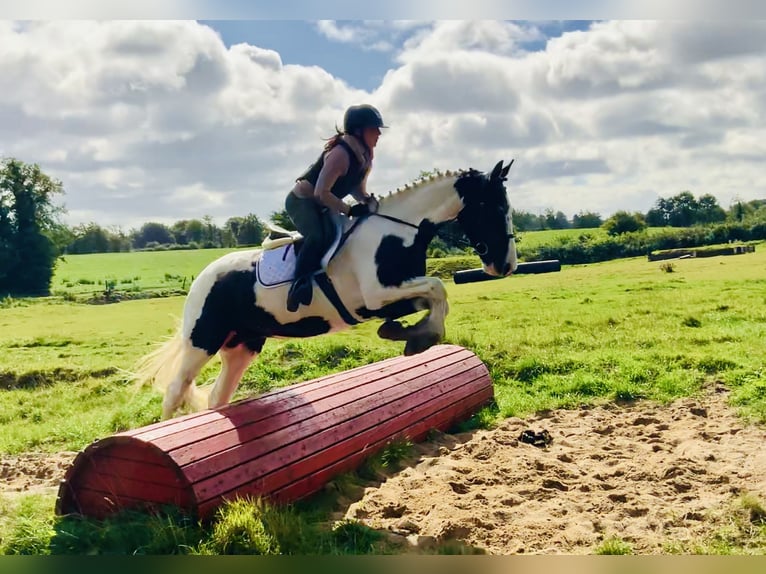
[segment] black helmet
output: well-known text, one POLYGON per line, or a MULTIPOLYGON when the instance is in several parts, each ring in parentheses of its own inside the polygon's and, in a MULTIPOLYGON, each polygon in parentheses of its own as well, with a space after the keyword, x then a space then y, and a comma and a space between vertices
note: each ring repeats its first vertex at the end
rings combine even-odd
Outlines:
POLYGON ((359 130, 370 127, 385 128, 380 112, 376 108, 371 105, 366 104, 350 106, 344 114, 343 128, 345 133, 352 134, 359 130))

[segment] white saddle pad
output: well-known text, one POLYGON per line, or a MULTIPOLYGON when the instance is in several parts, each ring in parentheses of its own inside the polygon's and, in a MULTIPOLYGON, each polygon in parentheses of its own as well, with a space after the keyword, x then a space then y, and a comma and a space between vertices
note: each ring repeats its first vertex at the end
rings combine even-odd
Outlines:
MULTIPOLYGON (((296 232, 292 232, 293 237, 270 242, 265 241, 263 245, 265 249, 257 266, 257 278, 260 284, 265 287, 276 287, 292 281, 294 276, 296 263, 296 255, 294 247, 294 242, 302 237, 296 232), (280 246, 277 242, 285 241, 280 246)), ((342 216, 335 216, 334 220, 336 229, 336 235, 332 244, 321 260, 322 270, 326 270, 328 263, 337 252, 345 224, 348 220, 342 216)))
POLYGON ((274 287, 292 281, 295 270, 296 258, 293 242, 288 244, 266 250, 259 261, 257 267, 257 276, 259 283, 265 287, 274 287))

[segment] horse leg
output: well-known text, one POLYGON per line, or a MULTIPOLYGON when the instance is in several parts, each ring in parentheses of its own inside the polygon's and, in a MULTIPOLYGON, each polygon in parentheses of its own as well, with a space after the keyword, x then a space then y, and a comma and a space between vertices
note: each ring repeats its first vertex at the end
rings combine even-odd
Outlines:
POLYGON ((446 291, 442 282, 438 278, 430 277, 420 277, 405 282, 397 289, 389 289, 376 293, 371 296, 365 294, 365 303, 368 308, 379 308, 394 301, 404 299, 418 299, 418 305, 428 309, 428 313, 415 325, 406 328, 396 321, 386 321, 379 330, 379 335, 385 338, 397 340, 408 340, 405 349, 405 355, 412 355, 423 351, 442 340, 445 333, 444 322, 449 310, 446 291))
POLYGON ((203 349, 195 347, 190 342, 185 342, 181 357, 180 368, 167 388, 164 396, 162 408, 162 418, 165 420, 171 418, 176 410, 180 407, 184 400, 191 398, 192 384, 202 368, 210 359, 213 356, 203 349))
POLYGON ((210 393, 208 401, 208 408, 217 408, 226 404, 230 401, 245 371, 258 353, 251 349, 243 342, 233 347, 223 346, 219 351, 222 362, 221 370, 210 393))

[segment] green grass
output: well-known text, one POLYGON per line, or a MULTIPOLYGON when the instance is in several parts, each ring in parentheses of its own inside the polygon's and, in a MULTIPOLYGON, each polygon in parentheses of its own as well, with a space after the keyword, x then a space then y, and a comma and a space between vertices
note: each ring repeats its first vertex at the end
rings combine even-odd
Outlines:
MULTIPOLYGON (((153 251, 76 255, 66 255, 57 261, 50 291, 57 296, 77 296, 103 292, 107 281, 114 282, 115 290, 129 292, 143 291, 186 290, 195 276, 211 261, 237 248, 216 248, 216 249, 153 251)), ((578 236, 585 233, 600 236, 606 233, 600 229, 568 229, 521 232, 523 243, 518 246, 522 250, 551 242, 561 236, 578 236)), ((466 268, 463 263, 468 262, 474 267, 481 265, 477 256, 467 255, 456 268, 440 274, 446 278, 454 271, 466 268)), ((440 265, 455 257, 430 261, 429 265, 440 265)))
POLYGON ((136 290, 153 290, 177 288, 186 288, 207 263, 235 249, 219 248, 214 249, 134 252, 79 255, 67 255, 57 261, 51 288, 52 293, 90 293, 102 291, 106 280, 114 281, 116 289, 125 291, 136 290))
MULTIPOLYGON (((588 235, 597 238, 607 237, 607 232, 601 228, 597 228, 573 229, 562 229, 558 230, 554 229, 535 231, 519 231, 518 234, 521 238, 517 246, 521 250, 531 249, 544 245, 555 244, 560 238, 570 238, 575 239, 582 235, 588 235)), ((659 233, 673 228, 665 227, 652 227, 646 229, 649 234, 659 233)))
POLYGON ((617 537, 612 537, 605 540, 595 549, 594 554, 599 555, 626 555, 633 554, 632 548, 630 544, 617 537))
MULTIPOLYGON (((495 384, 496 409, 478 413, 472 424, 486 427, 497 416, 524 415, 538 410, 604 401, 646 398, 663 401, 696 393, 706 382, 717 379, 732 386, 734 403, 755 420, 766 420, 766 379, 761 359, 766 353, 764 252, 736 256, 680 260, 671 274, 642 258, 568 267, 557 273, 519 276, 490 282, 457 285, 447 282, 451 311, 447 321, 447 340, 475 351, 489 367, 495 384)), ((184 297, 169 297, 99 305, 72 304, 48 299, 0 307, 0 450, 5 451, 80 449, 94 438, 156 420, 160 397, 148 389, 137 391, 126 381, 136 359, 174 331, 184 297)), ((403 345, 376 338, 377 321, 341 333, 305 340, 270 341, 245 375, 236 398, 398 355, 403 345)), ((201 372, 201 382, 214 379, 218 365, 215 359, 201 372)), ((153 255, 190 255, 194 252, 161 252, 153 255)))
POLYGON ((669 543, 665 549, 668 554, 729 555, 752 555, 762 556, 766 547, 766 512, 763 501, 755 495, 746 492, 733 502, 731 506, 712 519, 718 526, 712 533, 700 540, 669 543))
MULTIPOLYGON (((697 393, 707 384, 719 380, 731 388, 732 402, 744 416, 766 422, 766 255, 760 245, 751 255, 676 260, 672 274, 641 258, 562 268, 562 272, 459 285, 447 282, 450 304, 446 341, 470 348, 489 366, 495 389, 495 404, 475 414, 462 428, 488 427, 506 416, 522 416, 541 410, 620 400, 650 399, 662 402, 697 393)), ((185 299, 178 296, 99 305, 69 303, 60 299, 4 300, 0 313, 0 452, 80 450, 95 439, 159 420, 161 397, 151 389, 135 389, 127 380, 136 359, 173 332, 185 299)), ((343 553, 396 551, 359 524, 332 528, 332 499, 276 510, 261 506, 233 506, 216 520, 227 524, 216 528, 187 522, 172 514, 151 517, 130 515, 106 524, 52 518, 53 498, 0 501, 0 546, 3 552, 209 553, 251 551, 290 553, 343 553), (240 546, 225 546, 236 537, 240 546)), ((401 354, 402 344, 377 339, 378 322, 369 322, 342 333, 304 340, 268 341, 260 358, 248 369, 235 399, 401 354)), ((139 255, 157 263, 156 256, 169 257, 156 269, 169 270, 172 257, 192 275, 217 254, 213 252, 169 252, 81 256, 81 269, 113 269, 110 260, 139 255)), ((716 540, 705 541, 704 548, 737 554, 764 545, 763 523, 747 519, 736 532, 722 531, 716 540)), ((366 466, 370 475, 377 475, 407 456, 407 444, 396 444, 366 466)), ((218 365, 213 361, 201 374, 202 381, 213 379, 218 365)), ((752 516, 762 516, 757 504, 750 502, 752 516)))

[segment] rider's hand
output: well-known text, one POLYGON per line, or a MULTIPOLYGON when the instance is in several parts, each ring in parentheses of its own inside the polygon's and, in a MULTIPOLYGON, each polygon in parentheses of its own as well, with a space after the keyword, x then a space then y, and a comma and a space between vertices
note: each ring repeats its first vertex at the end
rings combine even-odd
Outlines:
POLYGON ((366 215, 370 214, 370 206, 366 203, 357 203, 350 207, 349 212, 349 217, 356 218, 366 215))
POLYGON ((379 203, 378 199, 373 195, 375 194, 370 194, 370 195, 367 199, 366 204, 368 205, 370 212, 375 213, 377 212, 379 207, 379 203))

